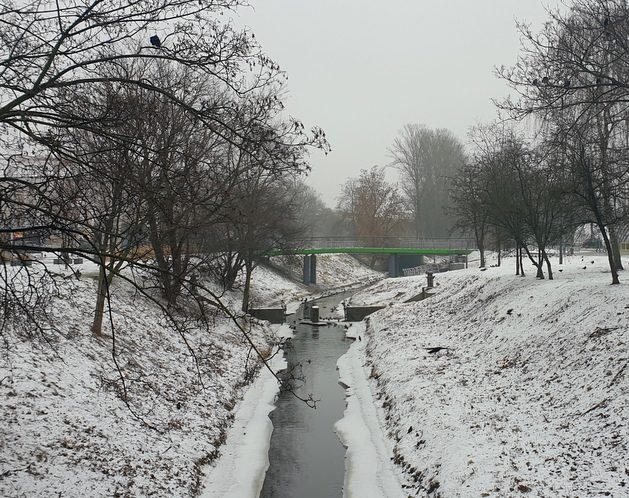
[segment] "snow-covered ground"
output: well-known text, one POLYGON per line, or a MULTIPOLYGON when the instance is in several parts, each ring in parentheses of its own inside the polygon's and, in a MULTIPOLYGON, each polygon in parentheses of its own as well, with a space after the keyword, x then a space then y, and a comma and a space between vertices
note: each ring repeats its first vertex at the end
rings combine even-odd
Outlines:
POLYGON ((325 254, 317 256, 317 284, 313 286, 308 286, 301 283, 303 258, 299 256, 285 256, 271 258, 271 263, 275 266, 282 268, 281 272, 276 269, 266 266, 259 266, 254 271, 254 279, 252 283, 252 306, 277 306, 283 303, 287 305, 289 313, 294 311, 305 297, 319 296, 328 292, 334 292, 375 281, 383 278, 384 274, 366 267, 349 254, 325 254))
MULTIPOLYGON (((313 286, 306 286, 298 283, 298 287, 307 287, 312 293, 312 289, 320 290, 341 289, 354 286, 358 282, 381 279, 385 275, 381 272, 373 270, 362 264, 355 258, 348 254, 322 254, 316 256, 317 266, 316 270, 317 284, 313 286)), ((270 258, 270 264, 280 266, 284 271, 284 275, 277 275, 285 283, 288 276, 299 283, 303 277, 303 256, 282 256, 270 258)), ((261 270, 269 271, 268 268, 260 267, 261 270)))
MULTIPOLYGON (((247 471, 238 466, 238 482, 252 490, 265 468, 264 461, 251 458, 251 454, 265 454, 266 415, 278 386, 269 372, 255 378, 259 366, 237 327, 222 315, 212 316, 209 330, 201 326, 193 315, 181 317, 186 330, 174 331, 158 306, 119 278, 111 287, 117 364, 125 375, 124 387, 112 356, 113 336, 106 322, 102 338, 93 338, 90 329, 96 286, 94 265, 87 263, 77 266, 81 273, 78 279, 60 266, 52 267, 59 275, 50 307, 52 331, 44 335, 30 335, 26 329, 3 329, 0 355, 0 496, 194 496, 204 491, 206 496, 217 496, 204 480, 206 469, 216 463, 222 452, 228 457, 220 462, 229 469, 230 451, 244 452, 247 471), (224 445, 233 422, 231 434, 234 444, 224 445), (129 408, 123 401, 125 387, 129 408)), ((313 291, 262 266, 254 272, 252 295, 262 303, 298 301, 313 291)), ((344 256, 326 256, 319 259, 319 285, 314 292, 381 277, 378 273, 354 264, 355 260, 344 256)), ((278 337, 269 326, 254 320, 246 325, 260 349, 270 353, 278 337)), ((227 305, 239 309, 240 295, 236 291, 222 296, 227 305)), ((6 267, 9 272, 21 271, 19 267, 6 267)))
MULTIPOLYGON (((353 302, 386 304, 387 308, 370 316, 366 328, 354 324, 347 333, 358 338, 338 364, 342 381, 349 386, 347 412, 336 428, 348 449, 345 488, 347 496, 385 496, 497 497, 529 495, 550 497, 629 496, 629 303, 629 286, 612 286, 604 255, 572 256, 561 268, 555 263, 555 280, 536 280, 530 265, 524 278, 513 275, 513 259, 504 259, 502 267, 475 268, 435 274, 435 295, 427 300, 402 304, 427 284, 425 276, 383 280, 355 296, 353 302)), ((111 353, 112 335, 96 340, 89 331, 95 284, 89 270, 79 278, 62 279, 51 307, 56 332, 47 335, 50 341, 5 329, 0 362, 0 496, 8 496, 209 496, 256 496, 266 464, 265 449, 270 435, 267 416, 277 385, 269 373, 253 379, 244 367, 253 363, 240 332, 219 315, 208 333, 190 321, 184 336, 198 353, 196 362, 179 335, 168 326, 159 308, 121 281, 114 281, 113 292, 118 364, 126 374, 129 409, 121 397, 122 386, 111 353)), ((254 295, 266 302, 276 296, 287 302, 308 292, 306 288, 261 267, 254 278, 254 295)), ((251 330, 259 345, 269 352, 279 335, 255 321, 251 330)), ((332 258, 330 274, 341 275, 332 258)), ((237 307, 238 295, 224 296, 237 307)))
MULTIPOLYGON (((115 324, 116 360, 125 377, 123 385, 112 357, 113 338, 107 325, 102 338, 95 338, 89 330, 95 295, 95 280, 86 271, 81 278, 59 279, 56 295, 50 306, 54 330, 43 338, 39 335, 29 336, 25 330, 4 330, 0 361, 0 496, 192 496, 200 487, 200 467, 217 456, 233 417, 232 410, 253 373, 250 369, 256 365, 240 332, 226 318, 216 315, 211 330, 204 330, 189 317, 182 332, 190 348, 168 324, 160 309, 122 280, 114 280, 112 286, 113 319, 115 324), (130 408, 123 401, 125 387, 130 408)), ((270 351, 273 335, 267 326, 252 323, 251 334, 262 349, 270 351)))
MULTIPOLYGON (((221 456, 214 465, 209 465, 203 470, 206 475, 201 492, 201 498, 238 498, 259 496, 269 464, 268 450, 273 427, 268 415, 275 407, 274 403, 278 388, 276 378, 268 369, 264 369, 247 392, 237 408, 234 423, 229 430, 225 446, 221 450, 221 456)), ((268 362, 275 373, 286 368, 286 360, 279 353, 268 362)), ((280 337, 292 337, 292 331, 287 324, 282 324, 277 331, 280 337)))
MULTIPOLYGON (((390 458, 392 445, 383 432, 369 385, 368 376, 363 365, 365 341, 357 340, 350 347, 349 351, 338 360, 340 381, 347 389, 347 405, 343 418, 336 423, 337 434, 346 448, 344 494, 348 498, 403 498, 405 495, 402 490, 398 475, 390 458)), ((348 331, 347 336, 356 338, 364 336, 365 322, 360 322, 353 325, 348 331)))
MULTIPOLYGON (((436 296, 424 301, 394 305, 372 315, 363 342, 368 342, 363 356, 380 419, 393 446, 393 457, 409 496, 476 497, 532 496, 559 497, 629 496, 629 350, 629 285, 612 286, 606 258, 598 255, 573 256, 560 268, 555 260, 555 280, 535 280, 532 267, 527 266, 527 277, 515 277, 512 258, 504 260, 502 268, 472 269, 436 274, 436 296)), ((425 284, 425 277, 410 277, 382 283, 364 291, 385 303, 425 284)))

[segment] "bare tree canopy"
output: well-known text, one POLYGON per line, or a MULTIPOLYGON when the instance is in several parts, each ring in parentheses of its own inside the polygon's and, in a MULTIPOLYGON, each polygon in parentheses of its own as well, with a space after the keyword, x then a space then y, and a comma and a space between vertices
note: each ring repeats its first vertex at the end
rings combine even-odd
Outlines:
POLYGON ((517 64, 511 68, 500 68, 498 72, 519 94, 519 99, 500 102, 499 107, 517 118, 531 115, 539 120, 539 139, 548 153, 556 156, 555 168, 562 171, 563 183, 578 206, 582 222, 597 224, 608 253, 613 283, 618 283, 617 270, 622 269, 619 245, 628 225, 626 213, 627 189, 626 159, 629 141, 629 124, 627 117, 629 102, 629 6, 625 0, 575 0, 564 9, 550 13, 550 19, 539 35, 535 34, 525 25, 519 26, 522 37, 522 52, 517 64))
POLYGON ((508 100, 500 103, 500 107, 520 117, 533 113, 542 115, 575 106, 576 112, 591 105, 629 103, 629 7, 625 0, 574 0, 568 9, 550 12, 550 18, 541 33, 536 34, 525 24, 518 24, 522 40, 522 50, 517 64, 510 68, 500 67, 497 74, 508 81, 512 87, 517 90, 521 98, 517 101, 508 100))
MULTIPOLYGON (((51 129, 72 127, 85 128, 104 116, 92 114, 88 120, 73 104, 78 94, 89 94, 93 85, 105 82, 133 86, 161 95, 192 113, 215 133, 226 139, 242 142, 254 138, 234 122, 244 104, 250 108, 249 114, 282 109, 276 94, 267 90, 280 86, 286 77, 276 64, 263 54, 251 33, 236 30, 221 17, 224 12, 246 4, 239 0, 162 0, 157 2, 108 0, 85 2, 39 0, 25 4, 4 2, 0 9, 0 36, 3 40, 0 58, 0 122, 48 146, 56 145, 47 134, 51 129), (218 104, 211 96, 190 101, 169 87, 164 87, 149 61, 160 61, 186 68, 187 79, 213 81, 222 86, 232 102, 218 104), (141 72, 132 70, 140 60, 148 70, 141 72), (248 100, 254 93, 262 97, 248 100)), ((293 121, 274 136, 277 141, 283 138, 295 145, 315 144, 326 147, 323 132, 315 127, 308 139, 300 122, 293 121)), ((272 155, 273 149, 269 141, 262 151, 272 155)), ((18 136, 18 148, 23 144, 18 136)))
POLYGON ((379 238, 399 235, 407 220, 407 213, 403 199, 399 194, 397 186, 386 182, 384 168, 375 166, 368 170, 362 170, 360 176, 356 178, 351 178, 344 184, 338 206, 352 227, 355 236, 377 246, 379 238))
POLYGON ((402 180, 402 186, 409 208, 413 215, 416 236, 446 236, 453 224, 447 214, 447 206, 449 205, 448 186, 449 179, 463 162, 463 146, 450 131, 443 129, 432 130, 418 124, 405 125, 389 150, 395 166, 399 169, 402 180))
POLYGON ((111 335, 111 357, 119 375, 124 401, 129 406, 124 368, 119 365, 109 288, 113 278, 125 280, 160 308, 193 357, 196 353, 184 334, 189 321, 210 332, 216 313, 230 318, 262 362, 266 360, 248 333, 246 320, 223 302, 207 278, 207 264, 218 252, 231 249, 222 236, 227 218, 241 239, 237 248, 249 274, 260 251, 292 232, 290 187, 297 176, 309 170, 307 154, 310 147, 330 150, 322 129, 308 129, 299 121, 285 114, 283 101, 285 74, 264 54, 250 31, 235 29, 222 15, 247 3, 240 0, 130 0, 53 1, 37 0, 30 2, 2 2, 0 12, 0 258, 18 264, 27 284, 6 271, 0 277, 0 335, 8 330, 27 335, 34 328, 46 340, 55 328, 45 329, 48 298, 58 277, 45 258, 33 260, 29 252, 53 253, 66 263, 79 256, 99 265, 92 333, 99 336, 105 327, 111 335))

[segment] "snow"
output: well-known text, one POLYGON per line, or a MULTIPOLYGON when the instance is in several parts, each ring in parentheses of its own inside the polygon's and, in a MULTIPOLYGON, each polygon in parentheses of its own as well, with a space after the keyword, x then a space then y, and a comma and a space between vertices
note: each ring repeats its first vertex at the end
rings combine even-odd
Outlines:
MULTIPOLYGON (((44 260, 56 275, 45 336, 17 326, 3 329, 0 360, 0 496, 193 496, 203 491, 208 497, 227 489, 232 496, 254 496, 263 479, 270 429, 268 414, 278 387, 271 373, 261 368, 237 326, 219 314, 211 317, 208 329, 193 312, 179 316, 186 328, 175 331, 159 306, 121 279, 114 279, 111 288, 118 364, 125 375, 129 407, 123 402, 123 389, 112 355, 112 332, 106 322, 102 338, 96 338, 89 332, 96 292, 96 266, 87 262, 76 266, 78 275, 48 259, 44 260), (225 488, 226 475, 239 484, 236 488, 225 488), (181 339, 185 338, 196 353, 196 358, 181 339)), ((321 286, 308 288, 262 266, 255 269, 252 293, 261 301, 297 301, 312 292, 330 292, 334 285, 345 286, 381 276, 367 269, 357 269, 353 281, 346 271, 354 262, 332 256, 320 260, 321 286)), ((267 323, 252 320, 244 323, 258 347, 269 354, 280 338, 291 335, 288 326, 273 331, 267 323)), ((240 309, 240 292, 224 293, 222 301, 235 310, 240 309)), ((18 283, 26 281, 25 267, 6 267, 18 283)), ((273 368, 282 368, 282 357, 272 359, 273 368)), ((35 276, 40 271, 37 263, 29 269, 35 276)), ((132 278, 129 268, 124 274, 132 278)))
MULTIPOLYGON (((335 426, 338 436, 347 449, 345 463, 346 471, 344 487, 344 496, 350 498, 401 498, 405 496, 390 458, 392 449, 389 442, 382 433, 377 413, 363 366, 364 352, 364 343, 356 340, 350 347, 348 352, 339 359, 337 363, 340 375, 340 382, 347 387, 347 407, 342 418, 335 426)), ((352 327, 352 332, 358 336, 364 334, 364 322, 352 327)))
MULTIPOLYGON (((52 331, 44 338, 40 335, 29 336, 24 329, 4 329, 0 363, 0 415, 4 423, 0 427, 0 496, 192 496, 200 487, 200 467, 217 456, 233 417, 233 408, 258 367, 239 331, 225 318, 219 315, 212 317, 212 327, 208 331, 190 316, 182 333, 196 353, 196 360, 156 305, 119 278, 112 283, 113 317, 116 327, 117 360, 125 374, 129 405, 152 429, 135 418, 122 399, 122 386, 111 355, 112 337, 108 326, 101 339, 94 338, 89 329, 96 284, 87 265, 81 278, 59 279, 50 307, 52 331)), ((259 347, 269 349, 276 338, 268 326, 251 322, 251 334, 259 347)), ((63 269, 55 269, 60 273, 71 274, 63 269)), ((25 271, 17 267, 8 271, 25 271)))
MULTIPOLYGON (((370 316, 365 337, 370 386, 393 451, 394 462, 403 473, 407 494, 449 497, 488 496, 517 496, 529 492, 535 496, 629 496, 629 449, 628 313, 629 289, 626 285, 612 286, 606 258, 598 255, 573 256, 560 268, 555 260, 555 280, 536 280, 530 264, 525 278, 513 276, 513 259, 507 259, 501 268, 473 269, 436 274, 436 296, 420 302, 396 304, 370 316)), ((372 289, 365 291, 388 302, 394 292, 406 293, 420 277, 411 277, 382 287, 382 296, 372 289)))
POLYGON ((317 256, 317 285, 309 286, 299 283, 302 278, 302 256, 284 256, 271 258, 271 263, 286 268, 281 274, 277 269, 266 266, 259 266, 254 272, 256 279, 252 287, 252 301, 254 305, 264 306, 286 304, 288 313, 293 313, 304 298, 323 295, 330 292, 338 292, 345 289, 352 288, 383 278, 383 273, 371 269, 363 265, 351 255, 343 254, 325 254, 317 256))
POLYGON ((426 276, 412 276, 410 277, 387 278, 354 294, 348 302, 349 305, 360 306, 370 306, 381 305, 386 306, 405 302, 421 293, 422 287, 426 286, 426 276))
MULTIPOLYGON (((277 380, 268 369, 264 369, 256 380, 249 388, 236 410, 236 415, 234 423, 228 432, 227 440, 221 457, 215 467, 207 469, 208 475, 204 480, 202 498, 222 497, 227 498, 242 498, 259 496, 269 464, 268 451, 273 427, 268 415, 275 407, 274 403, 278 388, 277 380)), ((268 363, 275 373, 286 368, 286 360, 278 354, 268 363)), ((292 336, 292 332, 287 325, 282 325, 277 334, 284 337, 292 336)))
MULTIPOLYGON (((424 276, 383 280, 353 296, 352 303, 388 305, 362 323, 348 326, 347 335, 359 338, 338 362, 342 382, 348 386, 347 408, 336 429, 347 448, 345 496, 380 496, 500 497, 525 495, 545 497, 629 496, 629 347, 629 286, 612 286, 605 255, 588 254, 570 257, 561 268, 554 260, 555 280, 537 280, 529 263, 526 277, 513 276, 513 259, 505 259, 502 266, 437 273, 433 298, 404 304, 427 284, 424 276)), ((96 284, 87 264, 80 278, 60 279, 51 307, 53 329, 45 338, 19 329, 5 329, 0 360, 0 496, 148 496, 257 496, 266 467, 270 425, 268 417, 278 386, 268 370, 252 376, 244 367, 253 361, 238 329, 217 314, 209 331, 191 319, 184 333, 199 355, 200 377, 193 357, 157 306, 120 279, 112 286, 119 363, 127 376, 129 401, 135 413, 160 431, 152 430, 133 417, 121 397, 121 385, 111 357, 111 333, 97 340, 88 332, 96 284)), ((253 293, 261 301, 298 301, 310 291, 325 292, 326 285, 351 283, 330 258, 327 283, 318 288, 305 287, 261 266, 256 270, 253 293)), ((281 337, 291 335, 288 326, 274 331, 262 322, 250 322, 255 342, 268 353, 281 337)), ((231 305, 238 306, 238 293, 224 296, 231 305)), ((282 357, 272 359, 274 368, 281 368, 282 357)), ((365 270, 359 278, 378 278, 365 270)))

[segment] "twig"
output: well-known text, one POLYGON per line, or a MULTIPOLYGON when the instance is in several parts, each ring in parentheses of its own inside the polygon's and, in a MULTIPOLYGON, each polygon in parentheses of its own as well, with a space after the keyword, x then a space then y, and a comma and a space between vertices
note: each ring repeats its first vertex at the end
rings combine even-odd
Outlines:
POLYGON ((620 369, 608 385, 608 387, 611 387, 618 379, 622 374, 626 368, 629 362, 629 361, 627 362, 625 362, 625 363, 620 369))
POLYGON ((586 411, 581 414, 581 416, 583 416, 595 410, 596 409, 601 407, 605 405, 609 400, 606 398, 604 399, 586 411))
POLYGON ((127 407, 132 416, 137 420, 149 428, 161 434, 165 432, 148 422, 132 408, 128 398, 128 393, 124 374, 119 364, 117 357, 115 328, 112 310, 110 289, 108 279, 105 278, 106 297, 107 301, 108 314, 111 330, 112 342, 111 353, 112 359, 119 375, 119 378, 122 384, 123 393, 122 394, 122 400, 127 407))

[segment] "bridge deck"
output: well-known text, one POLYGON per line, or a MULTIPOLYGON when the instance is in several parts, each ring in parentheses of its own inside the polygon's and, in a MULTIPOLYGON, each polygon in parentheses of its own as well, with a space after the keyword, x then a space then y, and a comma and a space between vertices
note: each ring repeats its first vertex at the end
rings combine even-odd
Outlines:
POLYGON ((401 247, 320 247, 318 248, 306 248, 279 250, 273 250, 265 252, 265 256, 273 256, 294 254, 297 255, 322 254, 337 254, 341 253, 350 254, 392 254, 425 255, 463 255, 471 253, 473 249, 451 248, 423 248, 401 247))

